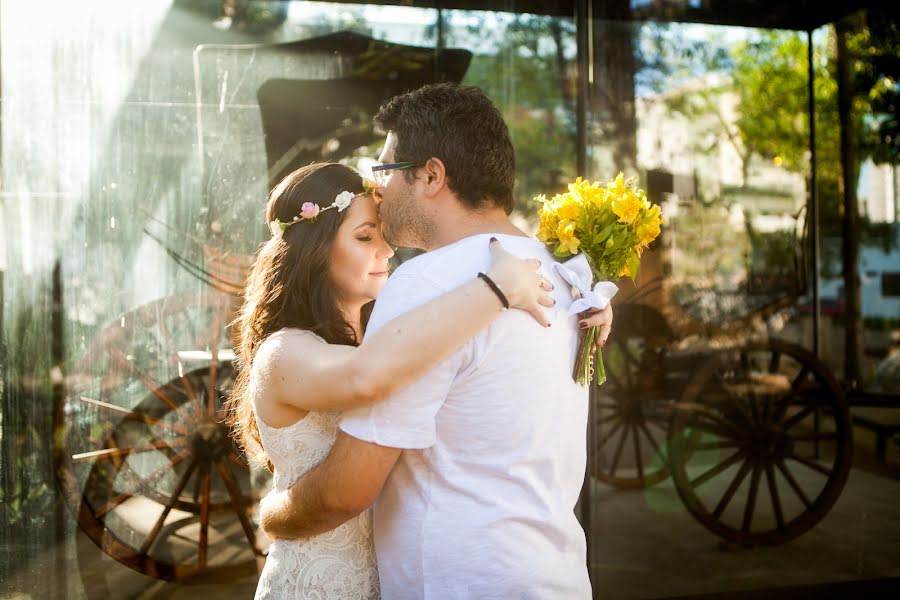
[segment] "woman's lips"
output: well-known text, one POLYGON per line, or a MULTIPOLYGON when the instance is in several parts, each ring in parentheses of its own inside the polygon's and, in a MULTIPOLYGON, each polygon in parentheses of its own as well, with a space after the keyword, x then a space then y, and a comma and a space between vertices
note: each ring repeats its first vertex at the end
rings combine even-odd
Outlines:
POLYGON ((370 275, 378 277, 386 277, 390 274, 389 273, 388 271, 384 271, 382 272, 378 272, 370 273, 370 275))

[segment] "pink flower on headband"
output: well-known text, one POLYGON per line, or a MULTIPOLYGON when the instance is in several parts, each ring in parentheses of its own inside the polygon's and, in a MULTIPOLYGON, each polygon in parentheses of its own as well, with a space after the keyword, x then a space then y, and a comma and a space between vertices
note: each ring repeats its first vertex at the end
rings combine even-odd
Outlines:
POLYGON ((300 217, 304 219, 314 219, 318 215, 320 211, 320 207, 316 204, 311 202, 305 202, 301 208, 300 217))

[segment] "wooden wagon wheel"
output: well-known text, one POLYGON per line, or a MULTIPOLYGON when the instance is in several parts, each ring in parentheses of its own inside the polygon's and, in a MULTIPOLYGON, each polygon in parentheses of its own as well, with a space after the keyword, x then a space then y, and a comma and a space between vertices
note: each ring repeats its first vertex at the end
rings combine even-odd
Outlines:
POLYGON ((592 474, 600 480, 617 487, 627 489, 640 489, 660 482, 669 475, 664 456, 670 405, 678 397, 671 394, 672 384, 667 379, 667 350, 673 335, 664 317, 654 309, 640 304, 624 304, 616 308, 615 326, 602 353, 608 381, 593 395, 592 418, 593 442, 592 474))
POLYGON ((223 404, 233 381, 231 340, 225 331, 234 311, 234 298, 213 292, 165 297, 127 313, 97 336, 66 380, 67 396, 55 409, 54 455, 58 481, 81 529, 109 556, 137 571, 160 579, 184 581, 201 574, 207 579, 226 582, 256 572, 256 533, 250 514, 258 498, 249 467, 234 444, 224 420, 223 404))
POLYGON ((847 479, 851 462, 851 430, 847 403, 843 393, 825 365, 800 346, 776 340, 718 352, 694 376, 673 411, 670 432, 670 466, 676 487, 686 507, 701 524, 731 543, 749 546, 782 544, 803 534, 824 518, 837 499, 847 479))

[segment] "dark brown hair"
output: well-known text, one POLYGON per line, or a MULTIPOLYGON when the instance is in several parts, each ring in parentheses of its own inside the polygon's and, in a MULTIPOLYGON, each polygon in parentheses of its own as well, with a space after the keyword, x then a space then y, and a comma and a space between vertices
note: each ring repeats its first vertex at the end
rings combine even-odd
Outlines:
MULTIPOLYGON (((428 85, 395 97, 381 107, 375 118, 376 125, 384 132, 393 132, 397 138, 394 161, 423 163, 433 157, 439 159, 444 163, 450 188, 464 204, 472 208, 480 208, 490 200, 510 214, 514 204, 513 190, 515 179, 515 154, 507 126, 500 113, 490 100, 479 88, 443 83, 428 85)), ((415 176, 412 170, 404 172, 409 179, 415 176)))
MULTIPOLYGON (((331 344, 358 345, 354 331, 338 307, 335 289, 328 275, 328 265, 331 248, 346 213, 332 209, 317 216, 314 222, 299 222, 287 228, 281 238, 272 237, 262 245, 250 270, 244 292, 244 303, 238 317, 231 325, 238 328, 235 363, 237 375, 229 400, 229 423, 238 442, 251 457, 265 462, 271 472, 272 467, 263 450, 248 388, 250 372, 256 352, 267 337, 283 328, 296 328, 314 332, 331 344)), ((364 193, 363 180, 353 169, 336 163, 317 163, 298 169, 287 176, 270 193, 266 208, 266 224, 276 219, 286 224, 299 214, 304 203, 311 202, 323 208, 332 204, 340 192, 364 193)), ((362 312, 364 325, 372 308, 369 302, 362 312)))

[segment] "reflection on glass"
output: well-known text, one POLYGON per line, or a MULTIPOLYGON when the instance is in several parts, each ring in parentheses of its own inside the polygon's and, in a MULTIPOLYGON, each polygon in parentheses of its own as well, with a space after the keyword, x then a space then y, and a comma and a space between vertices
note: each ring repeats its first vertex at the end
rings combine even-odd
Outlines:
MULTIPOLYGON (((3 19, 0 295, 0 580, 13 591, 47 598, 72 589, 88 598, 171 592, 179 585, 157 577, 194 581, 205 565, 251 595, 257 567, 253 502, 265 488, 265 476, 236 456, 220 425, 220 406, 232 380, 230 328, 249 260, 266 233, 261 213, 268 190, 285 172, 314 160, 337 160, 364 168, 377 155, 380 137, 371 130, 371 114, 390 95, 428 81, 457 80, 484 88, 508 122, 518 161, 516 219, 533 231, 533 195, 554 192, 576 176, 578 85, 588 86, 587 123, 589 178, 636 174, 668 219, 662 238, 646 258, 637 286, 625 285, 617 300, 616 326, 605 355, 609 382, 594 399, 591 479, 616 488, 639 489, 675 514, 689 510, 709 529, 729 536, 795 533, 827 510, 845 475, 845 422, 831 384, 844 378, 848 298, 842 263, 844 202, 834 27, 814 31, 820 264, 810 257, 807 36, 784 30, 627 20, 626 15, 739 18, 746 3, 676 2, 593 2, 603 19, 586 22, 594 55, 578 57, 574 18, 486 10, 273 0, 152 0, 135 3, 53 3, 0 0, 3 19), (821 364, 802 353, 812 345, 811 273, 821 273, 821 364), (791 431, 779 437, 758 426, 766 409, 791 431), (758 338, 764 346, 742 356, 733 349, 758 338), (760 470, 743 460, 773 450, 760 470), (579 57, 589 65, 589 82, 577 80, 579 57), (733 459, 736 438, 748 451, 733 459), (774 338, 795 344, 775 352, 774 338)), ((887 8, 877 7, 843 21, 852 73, 852 184, 859 205, 860 379, 863 388, 895 396, 900 387, 900 179, 897 167, 900 36, 887 8)), ((853 407, 857 432, 865 426, 876 460, 896 460, 891 411, 853 407)), ((698 589, 652 588, 663 580, 601 570, 599 582, 655 597, 698 589)))

